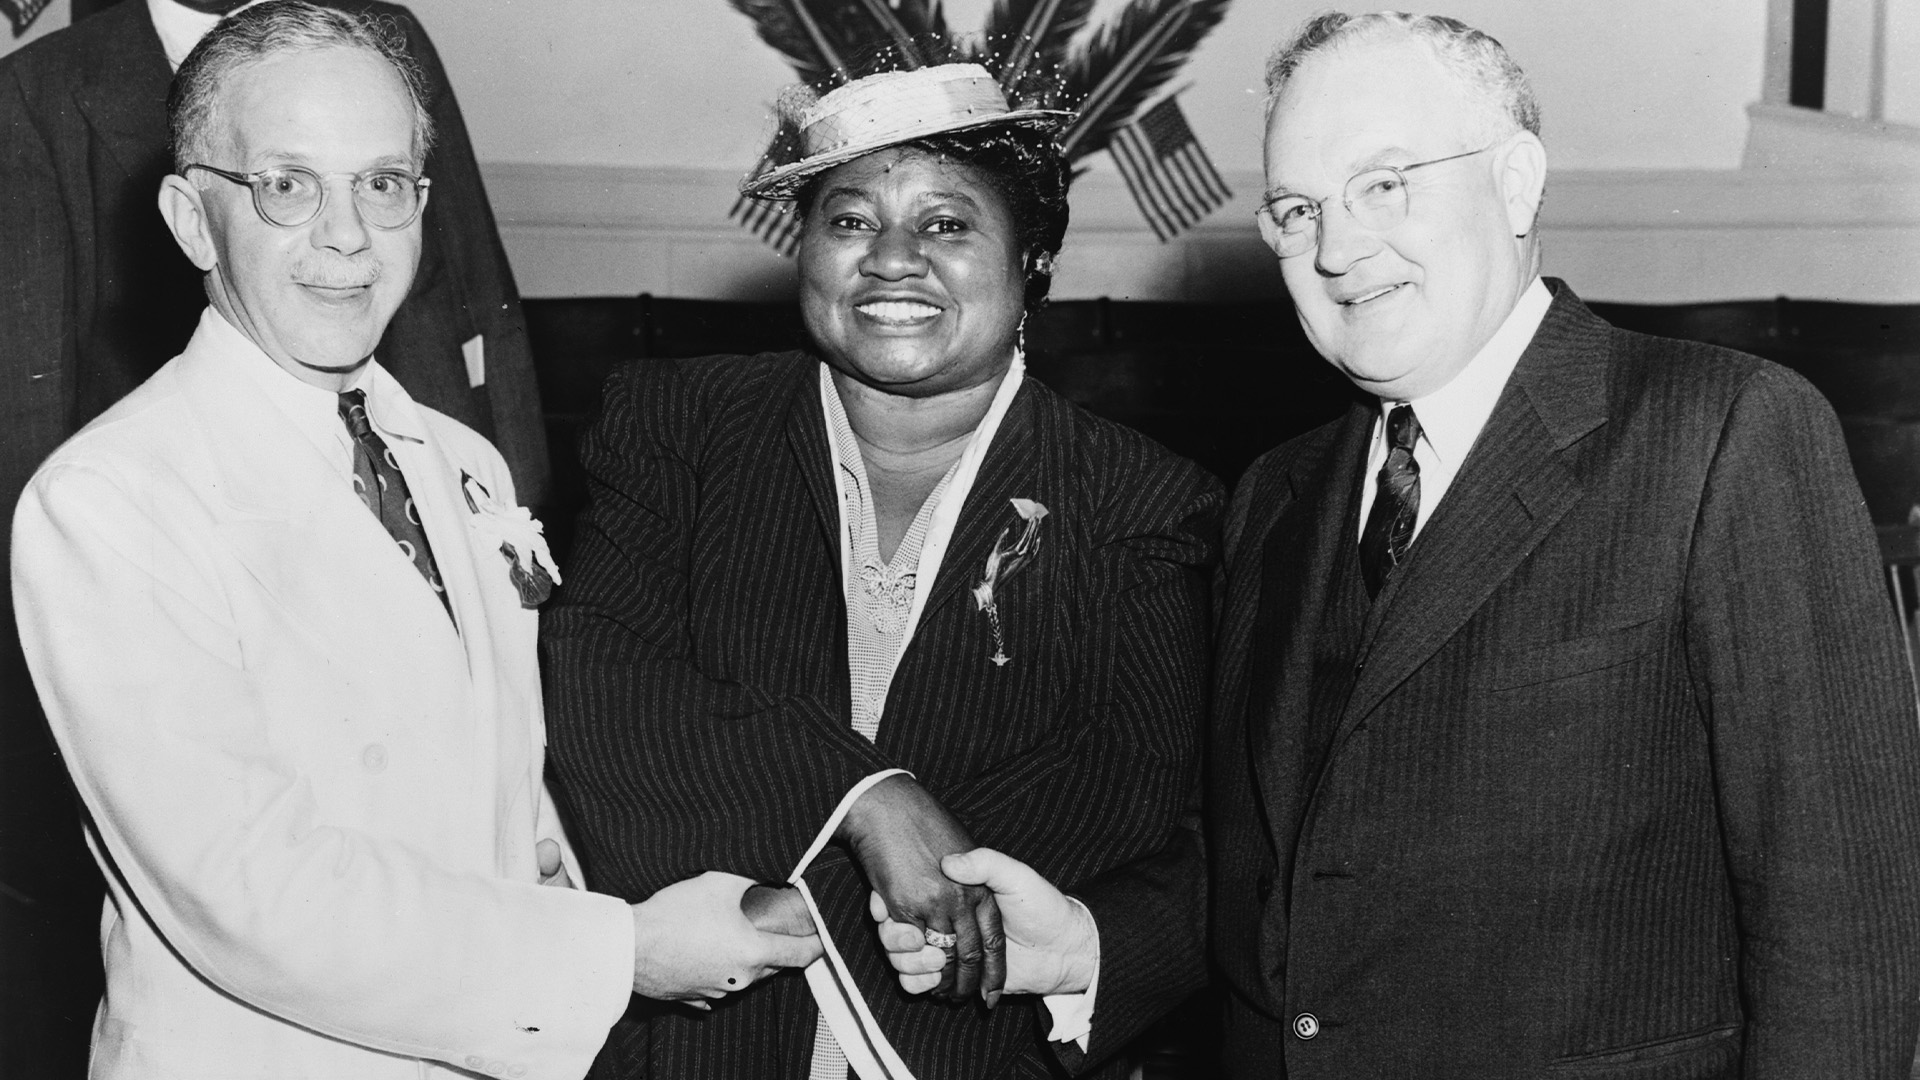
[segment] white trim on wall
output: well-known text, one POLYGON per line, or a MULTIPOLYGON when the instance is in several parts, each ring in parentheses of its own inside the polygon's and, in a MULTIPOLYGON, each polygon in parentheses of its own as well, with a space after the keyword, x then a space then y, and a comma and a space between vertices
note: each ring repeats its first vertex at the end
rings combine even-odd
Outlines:
MULTIPOLYGON (((1920 303, 1920 170, 1825 172, 1782 164, 1736 170, 1565 171, 1550 176, 1544 218, 1545 272, 1565 278, 1587 299, 1642 303, 1682 303, 1788 297, 1888 303, 1920 303)), ((728 299, 776 299, 793 295, 793 267, 727 218, 738 174, 726 170, 493 163, 483 169, 522 294, 543 297, 639 294, 728 299)), ((1250 216, 1262 178, 1251 171, 1226 175, 1236 197, 1195 229, 1167 245, 1154 240, 1115 173, 1094 170, 1075 182, 1071 228, 1053 293, 1058 297, 1164 300, 1255 300, 1281 289, 1276 263, 1258 239, 1250 216)))

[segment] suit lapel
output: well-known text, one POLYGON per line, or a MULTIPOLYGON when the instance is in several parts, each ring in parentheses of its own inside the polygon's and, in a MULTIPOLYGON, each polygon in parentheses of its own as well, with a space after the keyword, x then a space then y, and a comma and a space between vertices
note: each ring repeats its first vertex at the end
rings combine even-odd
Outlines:
POLYGON ((1351 406, 1320 453, 1301 456, 1288 472, 1295 500, 1277 515, 1259 549, 1260 600, 1249 644, 1248 749, 1266 803, 1276 851, 1289 851, 1297 818, 1280 805, 1297 799, 1301 783, 1296 763, 1303 761, 1305 725, 1313 678, 1314 652, 1342 544, 1358 543, 1348 528, 1363 477, 1368 442, 1376 411, 1363 402, 1351 406))
POLYGON ((173 75, 144 3, 123 3, 94 17, 105 25, 105 41, 92 66, 83 76, 76 92, 77 105, 121 169, 127 176, 142 177, 153 160, 165 157, 167 124, 164 107, 173 75))
POLYGON ((796 365, 803 375, 795 379, 790 389, 785 428, 786 438, 795 458, 823 540, 833 552, 834 566, 841 566, 839 510, 831 452, 827 440, 825 415, 821 403, 819 385, 819 364, 796 365))
POLYGON ((280 409, 233 367, 249 359, 219 355, 208 343, 205 322, 182 360, 181 374, 199 421, 213 446, 217 492, 229 509, 218 529, 250 576, 308 636, 313 648, 337 659, 342 676, 379 683, 399 656, 415 656, 420 670, 444 670, 447 659, 466 669, 459 639, 438 600, 420 582, 418 572, 338 474, 304 438, 290 431, 280 409))
POLYGON ((1445 499, 1421 533, 1410 560, 1377 601, 1361 657, 1365 664, 1348 704, 1336 742, 1440 649, 1469 619, 1584 493, 1570 453, 1577 442, 1606 422, 1608 371, 1606 327, 1561 283, 1557 295, 1445 499))
MULTIPOLYGON (((1050 454, 1054 440, 1040 436, 1034 394, 1024 384, 1012 401, 984 458, 966 499, 921 616, 921 627, 927 626, 940 608, 964 590, 970 591, 983 572, 988 554, 1002 530, 1019 521, 1009 501, 1015 497, 1035 499, 1047 505, 1047 496, 1035 487, 1040 459, 1050 454)), ((1061 475, 1056 469, 1048 475, 1061 475)))

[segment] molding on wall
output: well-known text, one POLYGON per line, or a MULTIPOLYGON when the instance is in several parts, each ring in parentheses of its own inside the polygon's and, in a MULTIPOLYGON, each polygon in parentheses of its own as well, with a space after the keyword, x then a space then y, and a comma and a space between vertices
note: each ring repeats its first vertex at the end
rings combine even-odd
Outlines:
POLYGON ((1920 127, 1883 120, 1864 119, 1788 105, 1762 102, 1748 106, 1749 132, 1742 160, 1742 170, 1785 170, 1807 172, 1842 172, 1857 176, 1871 176, 1920 181, 1920 127))
MULTIPOLYGON (((1920 170, 1824 172, 1783 166, 1717 171, 1568 171, 1551 175, 1543 220, 1546 272, 1565 277, 1589 299, 1646 303, 1688 303, 1778 296, 1890 303, 1920 302, 1920 170)), ((727 218, 739 174, 726 170, 493 163, 483 170, 522 293, 533 297, 654 294, 684 297, 775 299, 793 295, 793 267, 727 218)), ((1097 168, 1075 181, 1074 215, 1055 288, 1055 296, 1171 300, 1250 300, 1281 289, 1277 264, 1260 242, 1249 218, 1263 181, 1256 172, 1228 173, 1234 198, 1195 229, 1167 245, 1155 241, 1116 174, 1097 168)))

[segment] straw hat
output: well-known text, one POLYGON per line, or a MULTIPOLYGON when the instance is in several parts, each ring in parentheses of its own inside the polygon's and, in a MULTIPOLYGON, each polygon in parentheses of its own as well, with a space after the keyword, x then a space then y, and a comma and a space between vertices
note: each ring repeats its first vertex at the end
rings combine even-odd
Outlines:
POLYGON ((741 182, 741 194, 764 199, 791 199, 809 178, 876 150, 930 136, 995 125, 1020 125, 1043 131, 1058 128, 1074 115, 1066 110, 1035 108, 1011 109, 997 80, 981 64, 956 63, 870 75, 835 89, 801 110, 797 119, 800 160, 752 174, 741 182))

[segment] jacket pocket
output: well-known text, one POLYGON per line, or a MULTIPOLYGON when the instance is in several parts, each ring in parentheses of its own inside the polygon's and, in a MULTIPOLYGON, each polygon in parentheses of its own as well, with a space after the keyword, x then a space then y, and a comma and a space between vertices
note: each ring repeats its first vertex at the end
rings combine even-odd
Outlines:
POLYGON ((1555 1076, 1625 1080, 1733 1080, 1739 1073, 1742 1044, 1740 1024, 1728 1024, 1596 1053, 1557 1059, 1548 1066, 1547 1075, 1555 1076))
POLYGON ((1485 677, 1487 686, 1494 690, 1513 689, 1572 677, 1626 664, 1645 655, 1659 645, 1671 626, 1665 618, 1650 618, 1629 625, 1582 637, 1516 650, 1503 657, 1492 666, 1485 677))

